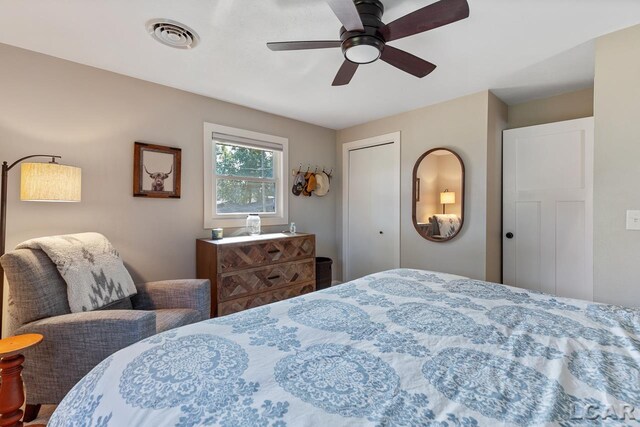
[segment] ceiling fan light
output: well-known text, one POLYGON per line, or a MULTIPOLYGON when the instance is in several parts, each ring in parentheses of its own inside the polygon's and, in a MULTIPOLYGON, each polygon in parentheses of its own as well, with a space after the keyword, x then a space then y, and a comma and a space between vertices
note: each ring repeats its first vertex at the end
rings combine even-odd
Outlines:
POLYGON ((361 44, 350 47, 344 51, 345 58, 354 63, 361 64, 367 64, 375 61, 380 58, 381 53, 379 49, 375 46, 370 45, 366 44, 361 44))
POLYGON ((368 35, 357 35, 349 37, 350 33, 344 33, 342 36, 343 40, 342 47, 343 54, 348 61, 358 64, 366 64, 371 63, 379 59, 384 48, 384 42, 378 38, 368 35))

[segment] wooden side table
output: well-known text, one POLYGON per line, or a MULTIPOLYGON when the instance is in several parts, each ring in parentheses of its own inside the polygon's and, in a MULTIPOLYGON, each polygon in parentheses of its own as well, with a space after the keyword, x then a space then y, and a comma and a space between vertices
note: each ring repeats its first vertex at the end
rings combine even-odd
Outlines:
POLYGON ((0 388, 0 427, 21 427, 23 424, 22 420, 23 414, 21 408, 25 400, 23 383, 21 375, 22 367, 25 358, 20 352, 39 343, 43 340, 43 336, 39 334, 26 334, 11 337, 0 340, 0 377, 2 381, 0 388))

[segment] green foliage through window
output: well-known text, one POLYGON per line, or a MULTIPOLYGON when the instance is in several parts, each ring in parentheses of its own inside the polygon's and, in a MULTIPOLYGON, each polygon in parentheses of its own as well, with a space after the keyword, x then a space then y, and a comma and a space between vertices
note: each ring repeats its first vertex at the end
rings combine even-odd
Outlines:
POLYGON ((276 213, 276 183, 274 167, 277 153, 273 151, 234 145, 230 143, 215 141, 216 185, 216 209, 218 214, 231 213, 276 213))

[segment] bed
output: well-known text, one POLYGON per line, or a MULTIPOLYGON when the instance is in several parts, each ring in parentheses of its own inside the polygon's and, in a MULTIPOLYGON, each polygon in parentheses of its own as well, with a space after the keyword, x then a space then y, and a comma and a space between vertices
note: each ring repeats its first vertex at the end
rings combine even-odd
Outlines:
POLYGON ((640 310, 560 298, 451 275, 418 270, 398 269, 373 275, 301 297, 167 331, 119 351, 98 365, 71 390, 51 417, 48 426, 194 426, 199 425, 262 426, 433 425, 465 426, 488 425, 580 425, 606 421, 619 426, 621 418, 640 417, 640 310))

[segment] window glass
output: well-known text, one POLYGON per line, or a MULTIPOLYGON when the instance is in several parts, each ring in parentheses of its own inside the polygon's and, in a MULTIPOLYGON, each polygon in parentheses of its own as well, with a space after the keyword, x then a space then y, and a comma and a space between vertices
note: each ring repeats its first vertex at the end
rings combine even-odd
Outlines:
POLYGON ((227 143, 216 142, 216 171, 217 175, 241 177, 274 178, 274 152, 261 149, 244 147, 227 143))
POLYGON ((217 214, 247 213, 276 213, 276 186, 275 182, 269 183, 263 183, 241 180, 217 178, 216 205, 217 214))

